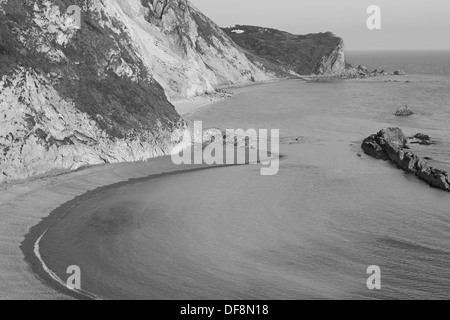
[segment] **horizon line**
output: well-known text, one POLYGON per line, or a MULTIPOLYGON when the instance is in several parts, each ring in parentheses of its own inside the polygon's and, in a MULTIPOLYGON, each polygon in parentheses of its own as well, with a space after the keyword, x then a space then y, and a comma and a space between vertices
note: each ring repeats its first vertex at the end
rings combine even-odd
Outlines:
POLYGON ((408 48, 404 49, 396 48, 376 49, 371 49, 349 48, 345 48, 345 51, 365 51, 369 52, 378 51, 422 51, 450 51, 450 48, 433 48, 429 49, 423 48, 408 48))

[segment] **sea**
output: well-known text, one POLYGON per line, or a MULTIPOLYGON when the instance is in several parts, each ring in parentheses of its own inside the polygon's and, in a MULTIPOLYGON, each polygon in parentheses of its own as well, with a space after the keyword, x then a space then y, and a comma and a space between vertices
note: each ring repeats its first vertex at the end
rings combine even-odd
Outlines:
POLYGON ((450 170, 450 51, 403 52, 348 52, 347 59, 353 66, 364 65, 371 69, 404 70, 408 75, 313 83, 291 80, 231 89, 236 93, 233 97, 196 110, 185 117, 192 121, 203 121, 203 126, 227 129, 280 129, 280 169, 276 176, 261 176, 260 165, 232 166, 185 172, 114 186, 89 197, 72 208, 45 233, 39 244, 40 254, 47 267, 62 279, 67 278, 67 266, 80 266, 82 289, 104 299, 422 299, 450 299, 450 194, 430 187, 415 177, 400 170, 390 163, 364 156, 360 146, 363 139, 385 127, 399 127, 409 136, 419 133, 429 134, 437 144, 413 147, 417 153, 431 158, 431 165, 450 170), (379 266, 381 289, 371 290, 367 287, 369 266, 379 266), (416 113, 409 117, 394 117, 397 106, 406 104, 416 113))

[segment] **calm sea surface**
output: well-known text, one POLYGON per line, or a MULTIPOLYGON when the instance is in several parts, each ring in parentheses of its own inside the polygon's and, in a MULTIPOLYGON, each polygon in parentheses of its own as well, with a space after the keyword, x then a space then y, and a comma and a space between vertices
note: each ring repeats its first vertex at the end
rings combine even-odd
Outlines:
POLYGON ((266 177, 260 175, 259 166, 228 167, 179 174, 114 188, 83 202, 49 230, 41 242, 41 254, 48 266, 63 278, 68 265, 78 265, 82 269, 82 288, 105 298, 200 299, 273 299, 330 298, 351 299, 450 298, 450 194, 435 189, 385 162, 357 156, 363 138, 387 126, 400 126, 409 136, 419 132, 431 135, 438 145, 418 148, 417 152, 431 156, 434 165, 450 169, 450 52, 370 53, 352 52, 347 57, 353 65, 364 64, 371 68, 404 69, 409 76, 320 83, 289 81, 238 89, 233 98, 199 110, 187 117, 192 120, 203 120, 205 127, 281 129, 281 159, 279 175, 266 177), (382 290, 374 292, 366 288, 366 268, 371 265, 379 265, 382 273, 382 290), (416 113, 413 117, 399 118, 392 116, 399 104, 408 104, 416 113))

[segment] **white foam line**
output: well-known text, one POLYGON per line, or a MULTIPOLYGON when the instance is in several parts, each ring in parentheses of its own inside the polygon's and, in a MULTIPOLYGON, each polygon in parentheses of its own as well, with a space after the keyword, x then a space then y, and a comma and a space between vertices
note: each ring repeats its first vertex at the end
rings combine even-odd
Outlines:
POLYGON ((34 246, 34 253, 39 260, 45 272, 50 275, 50 277, 64 287, 79 294, 95 300, 102 300, 102 299, 94 294, 91 293, 83 290, 79 290, 68 287, 64 281, 57 276, 55 272, 54 272, 49 268, 47 266, 43 260, 40 254, 40 243, 41 239, 45 236, 49 229, 48 229, 39 237, 34 246))

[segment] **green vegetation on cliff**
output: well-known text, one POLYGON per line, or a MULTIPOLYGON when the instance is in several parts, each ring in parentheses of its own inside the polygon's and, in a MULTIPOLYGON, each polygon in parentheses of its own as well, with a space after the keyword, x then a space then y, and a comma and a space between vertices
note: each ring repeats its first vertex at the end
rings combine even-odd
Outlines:
POLYGON ((272 63, 280 65, 286 69, 303 75, 317 73, 319 72, 323 58, 329 56, 340 44, 342 40, 330 32, 304 35, 294 35, 290 33, 273 29, 253 26, 241 25, 237 25, 232 28, 224 28, 224 30, 238 45, 251 54, 264 59, 272 63))

